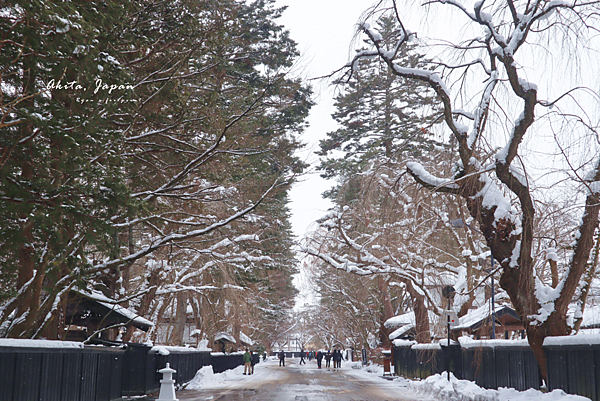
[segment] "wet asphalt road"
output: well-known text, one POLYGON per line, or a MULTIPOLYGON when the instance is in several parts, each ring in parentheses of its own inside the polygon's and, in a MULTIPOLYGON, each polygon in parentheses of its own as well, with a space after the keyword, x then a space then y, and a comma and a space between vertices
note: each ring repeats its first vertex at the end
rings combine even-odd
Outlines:
POLYGON ((305 365, 298 366, 298 359, 286 359, 286 367, 279 367, 276 361, 267 361, 256 366, 255 375, 237 377, 210 389, 177 391, 176 397, 181 401, 282 401, 430 401, 433 400, 422 395, 411 393, 397 385, 374 374, 358 374, 349 369, 334 370, 324 368, 318 371, 315 361, 309 362, 305 365))

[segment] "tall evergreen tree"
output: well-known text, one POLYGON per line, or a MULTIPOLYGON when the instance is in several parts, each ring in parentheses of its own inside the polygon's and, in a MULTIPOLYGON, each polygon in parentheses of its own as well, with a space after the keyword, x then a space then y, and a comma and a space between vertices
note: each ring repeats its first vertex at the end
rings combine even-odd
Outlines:
POLYGON ((132 79, 116 60, 116 53, 110 44, 123 28, 122 21, 113 16, 129 12, 128 3, 104 2, 100 4, 81 2, 14 1, 3 9, 0 19, 0 65, 2 69, 2 97, 10 103, 22 99, 12 110, 11 118, 18 123, 2 129, 0 136, 3 157, 0 175, 0 208, 2 215, 0 238, 0 260, 3 285, 0 296, 5 302, 0 313, 0 323, 12 314, 14 324, 5 328, 10 336, 29 337, 38 335, 48 323, 59 317, 53 300, 66 288, 59 284, 68 276, 70 286, 91 273, 93 263, 88 252, 89 248, 114 255, 113 219, 116 215, 135 208, 136 201, 130 197, 121 172, 127 167, 120 155, 124 134, 115 125, 115 113, 130 107, 130 102, 119 103, 112 100, 130 98, 130 91, 124 89, 132 79), (107 102, 99 101, 96 83, 100 76, 105 85, 124 85, 114 91, 107 102))
MULTIPOLYGON (((321 141, 319 155, 323 157, 319 168, 324 178, 337 178, 340 184, 349 182, 355 174, 367 171, 375 165, 396 162, 405 158, 417 156, 432 150, 437 143, 429 130, 438 115, 438 109, 434 106, 435 94, 423 84, 405 79, 400 79, 389 71, 386 65, 380 60, 364 59, 354 65, 352 75, 344 82, 339 95, 335 99, 336 112, 331 115, 341 127, 327 134, 328 138, 321 141)), ((413 51, 414 45, 405 45, 398 49, 389 48, 388 51, 397 51, 399 57, 412 67, 425 67, 428 61, 413 51)), ((377 22, 384 39, 398 29, 394 18, 384 16, 377 22)), ((327 193, 327 197, 335 198, 340 186, 327 193)))
POLYGON ((169 304, 181 307, 203 291, 224 288, 224 305, 233 289, 257 279, 271 286, 281 299, 289 299, 294 263, 287 250, 290 238, 286 193, 294 178, 305 166, 292 154, 300 145, 298 137, 311 104, 309 87, 285 74, 298 54, 287 32, 274 21, 283 11, 272 6, 274 1, 201 0, 161 3, 140 0, 127 2, 69 2, 17 1, 2 9, 0 58, 3 106, 1 132, 0 243, 1 281, 0 334, 13 337, 59 337, 63 303, 70 288, 97 289, 118 299, 139 290, 143 296, 130 303, 142 314, 159 318, 169 304), (260 272, 258 261, 267 261, 282 274, 284 285, 270 285, 269 275, 260 272))

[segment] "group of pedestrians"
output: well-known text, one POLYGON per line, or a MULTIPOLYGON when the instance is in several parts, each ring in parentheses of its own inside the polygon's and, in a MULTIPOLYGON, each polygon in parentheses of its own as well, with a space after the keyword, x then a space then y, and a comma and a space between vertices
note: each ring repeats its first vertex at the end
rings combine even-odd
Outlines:
MULTIPOLYGON (((317 362, 318 369, 322 369, 322 360, 325 359, 325 367, 330 369, 331 365, 331 361, 333 361, 333 369, 341 368, 341 362, 343 358, 342 351, 339 349, 334 349, 333 352, 329 350, 325 352, 321 350, 317 351, 316 354, 312 351, 308 352, 308 353, 303 350, 300 353, 300 360, 299 365, 306 364, 305 355, 309 361, 314 357, 317 362)), ((286 356, 284 351, 282 349, 278 354, 279 362, 279 366, 285 366, 285 360, 286 356)))
POLYGON ((322 366, 322 360, 325 358, 326 368, 331 368, 331 362, 333 359, 333 369, 341 368, 341 362, 343 358, 342 352, 338 349, 334 349, 332 353, 329 349, 326 353, 320 350, 316 354, 317 365, 320 370, 322 366))

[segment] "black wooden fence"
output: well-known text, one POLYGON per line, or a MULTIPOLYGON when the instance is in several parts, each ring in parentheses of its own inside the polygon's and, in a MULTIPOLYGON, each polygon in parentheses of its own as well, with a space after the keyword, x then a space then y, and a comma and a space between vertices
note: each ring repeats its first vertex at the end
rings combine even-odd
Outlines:
MULTIPOLYGON (((167 361, 176 372, 173 377, 179 385, 192 380, 197 371, 204 366, 212 365, 216 374, 243 364, 243 353, 229 354, 213 353, 191 349, 173 348, 159 349, 140 344, 129 344, 124 348, 112 347, 92 346, 81 348, 50 348, 17 346, 4 346, 0 345, 0 401, 62 401, 66 400, 79 401, 104 401, 121 400, 122 396, 140 396, 159 392, 161 375, 157 372, 166 366, 167 361)), ((253 363, 258 363, 258 355, 254 355, 253 363)))
POLYGON ((0 401, 22 401, 41 400, 45 401, 80 400, 115 400, 121 398, 121 390, 123 366, 125 350, 99 347, 81 348, 37 348, 15 347, 0 347, 0 401))
MULTIPOLYGON (((398 341, 393 347, 393 358, 395 373, 408 378, 425 378, 431 375, 445 371, 448 363, 452 373, 459 379, 470 380, 482 387, 492 389, 503 387, 514 388, 521 391, 531 388, 540 389, 542 382, 538 364, 531 349, 525 341, 513 341, 492 340, 488 341, 474 341, 463 345, 453 344, 448 347, 443 344, 430 344, 424 345, 398 341)), ((594 401, 600 401, 600 344, 559 344, 544 346, 547 359, 548 381, 547 386, 548 390, 561 389, 568 393, 582 395, 594 401)))

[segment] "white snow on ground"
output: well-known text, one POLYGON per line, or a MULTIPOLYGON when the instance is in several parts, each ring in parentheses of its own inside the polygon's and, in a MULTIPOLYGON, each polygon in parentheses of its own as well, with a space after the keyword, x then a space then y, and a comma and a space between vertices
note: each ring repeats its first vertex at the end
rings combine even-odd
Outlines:
MULTIPOLYGON (((465 380, 459 380, 451 374, 451 379, 448 383, 446 372, 434 375, 424 380, 411 380, 401 377, 397 377, 391 381, 383 378, 383 367, 378 365, 370 365, 363 368, 360 362, 350 362, 344 361, 339 372, 345 374, 350 375, 365 381, 379 383, 382 388, 391 388, 404 389, 407 393, 417 394, 420 399, 428 399, 444 401, 590 401, 585 397, 567 394, 561 390, 555 390, 549 393, 545 393, 532 389, 525 391, 518 391, 514 389, 502 388, 495 390, 484 389, 478 386, 473 382, 465 380)), ((263 369, 268 365, 275 365, 276 361, 270 359, 255 365, 255 375, 243 376, 243 366, 218 374, 214 374, 211 366, 204 367, 198 371, 194 379, 184 387, 189 390, 195 390, 215 388, 230 388, 243 387, 251 381, 253 385, 258 381, 276 381, 283 370, 263 369)), ((313 365, 309 364, 302 369, 314 369, 313 365)), ((302 368, 292 365, 295 368, 302 368)))

